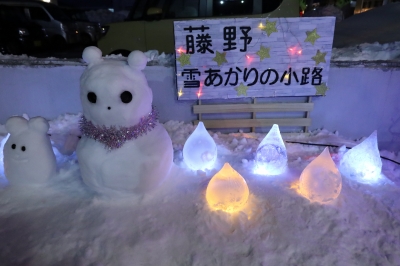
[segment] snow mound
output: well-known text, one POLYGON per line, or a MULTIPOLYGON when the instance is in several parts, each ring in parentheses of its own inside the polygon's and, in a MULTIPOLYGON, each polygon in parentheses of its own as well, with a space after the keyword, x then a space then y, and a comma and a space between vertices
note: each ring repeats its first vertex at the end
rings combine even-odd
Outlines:
MULTIPOLYGON (((312 203, 297 193, 298 181, 302 170, 328 145, 343 146, 329 148, 332 158, 336 165, 346 151, 345 146, 355 146, 359 141, 346 140, 338 134, 323 130, 317 130, 308 134, 292 134, 284 137, 288 158, 288 172, 277 176, 263 176, 253 173, 255 151, 266 134, 208 132, 217 144, 218 160, 216 168, 208 171, 192 171, 183 167, 181 154, 184 143, 195 127, 178 121, 168 121, 164 126, 172 139, 175 153, 175 164, 168 179, 155 192, 139 197, 125 193, 105 194, 99 195, 90 190, 82 183, 75 154, 67 155, 57 154, 59 172, 52 182, 45 186, 7 187, 0 189, 0 256, 3 265, 238 265, 400 265, 398 249, 400 242, 400 168, 398 164, 383 159, 384 182, 374 185, 360 184, 344 176, 342 190, 338 198, 329 204, 312 203), (250 193, 246 208, 241 212, 232 214, 210 210, 205 199, 205 192, 208 182, 219 170, 226 161, 247 181, 250 193), (299 144, 294 142, 323 144, 321 146, 299 144)), ((77 115, 64 115, 50 122, 52 137, 57 134, 66 135, 76 128, 77 115)), ((382 155, 398 160, 400 155, 396 153, 381 151, 382 155)), ((60 146, 61 138, 53 143, 60 146)))
POLYGON ((400 42, 380 44, 377 42, 371 44, 369 43, 360 44, 360 45, 343 48, 332 48, 332 61, 374 61, 385 60, 383 61, 392 60, 400 60, 400 42))
MULTIPOLYGON (((332 55, 331 59, 333 62, 338 61, 400 61, 400 42, 380 44, 377 42, 373 43, 366 43, 355 46, 348 47, 342 48, 332 48, 332 55)), ((148 66, 158 65, 170 67, 171 66, 175 66, 175 56, 172 54, 164 54, 166 53, 159 54, 159 52, 155 50, 150 50, 145 53, 148 58, 148 66)), ((118 55, 111 55, 105 57, 111 59, 125 60, 127 59, 120 54, 118 55)))
MULTIPOLYGON (((331 60, 334 62, 337 61, 400 61, 400 41, 398 42, 379 44, 378 42, 372 43, 366 43, 355 46, 340 48, 333 48, 331 60)), ((0 64, 7 65, 13 65, 17 64, 28 65, 46 65, 50 66, 55 65, 85 65, 84 61, 80 58, 76 59, 64 59, 51 57, 47 58, 38 58, 25 55, 6 55, 0 54, 0 64)), ((156 50, 150 50, 145 53, 148 59, 147 66, 160 66, 171 67, 175 66, 175 55, 162 53, 161 54, 156 50)), ((104 57, 105 59, 122 60, 126 60, 126 58, 120 54, 116 55, 108 55, 104 57)))
MULTIPOLYGON (((334 61, 400 61, 400 42, 380 44, 377 42, 373 43, 366 43, 355 46, 348 47, 342 48, 333 48, 331 60, 334 61)), ((157 50, 151 50, 145 53, 148 58, 148 65, 175 66, 175 56, 172 54, 167 54, 163 53, 159 55, 157 50)), ((111 56, 107 56, 107 58, 114 58, 125 59, 120 55, 115 55, 111 56)))

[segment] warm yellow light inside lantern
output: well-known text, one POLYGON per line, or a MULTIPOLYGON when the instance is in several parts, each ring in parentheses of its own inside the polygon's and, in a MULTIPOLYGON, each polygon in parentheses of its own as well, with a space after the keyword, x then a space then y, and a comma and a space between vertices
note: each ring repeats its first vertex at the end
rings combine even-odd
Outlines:
POLYGON ((215 210, 220 210, 231 213, 241 210, 245 205, 249 197, 249 190, 247 184, 245 180, 238 172, 233 169, 229 163, 225 163, 222 169, 218 173, 213 176, 208 185, 206 192, 206 199, 210 207, 215 210))
POLYGON ((327 203, 332 201, 338 197, 341 191, 342 185, 342 178, 340 173, 332 159, 329 152, 328 148, 325 148, 323 152, 308 165, 303 171, 300 176, 299 185, 300 193, 307 198, 312 202, 327 203))

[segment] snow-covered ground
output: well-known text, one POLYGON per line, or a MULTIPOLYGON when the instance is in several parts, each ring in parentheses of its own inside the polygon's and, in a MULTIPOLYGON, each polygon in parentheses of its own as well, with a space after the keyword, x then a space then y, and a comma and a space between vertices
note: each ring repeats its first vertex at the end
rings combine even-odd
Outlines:
MULTIPOLYGON (((182 159, 183 144, 196 127, 176 121, 170 121, 164 124, 173 142, 174 152, 174 165, 171 174, 156 190, 143 196, 136 196, 122 193, 108 194, 97 193, 87 188, 81 181, 77 159, 73 150, 77 139, 79 115, 63 115, 50 122, 50 132, 59 169, 57 176, 46 186, 27 185, 23 187, 6 186, 3 168, 0 172, 3 187, 0 191, 0 265, 337 265, 400 265, 400 165, 383 158, 383 174, 376 184, 362 184, 343 176, 343 186, 340 195, 333 203, 327 204, 312 203, 296 192, 296 185, 302 171, 327 145, 352 147, 359 142, 345 139, 332 132, 319 130, 307 135, 296 134, 283 136, 288 153, 288 172, 277 176, 263 176, 253 173, 255 150, 265 134, 236 133, 226 134, 210 132, 218 147, 218 158, 216 168, 209 171, 192 171, 186 168, 182 159), (250 199, 245 210, 237 214, 230 214, 210 210, 205 199, 205 192, 209 179, 227 162, 246 179, 250 192, 250 199), (291 142, 316 143, 322 146, 296 144, 291 142)), ((339 162, 347 149, 331 147, 330 152, 335 163, 339 162)), ((400 154, 381 151, 381 155, 387 158, 400 161, 400 154)), ((4 137, 4 126, 0 126, 0 131, 4 137)))
MULTIPOLYGON (((346 151, 343 146, 352 147, 361 142, 346 139, 336 133, 323 130, 314 131, 309 134, 292 134, 284 135, 288 156, 288 171, 278 176, 264 176, 254 173, 255 150, 266 134, 209 132, 218 147, 218 159, 214 169, 207 171, 191 171, 185 165, 182 158, 182 151, 185 141, 196 127, 177 121, 169 121, 163 125, 171 137, 174 149, 174 166, 169 176, 155 191, 141 196, 123 193, 101 193, 90 190, 81 180, 79 165, 74 151, 80 134, 78 127, 80 114, 60 116, 50 122, 50 134, 57 160, 58 172, 46 186, 27 184, 23 186, 9 185, 4 175, 2 147, 6 133, 4 126, 0 125, 0 246, 0 265, 231 265, 400 265, 400 165, 400 153, 381 150, 383 169, 379 180, 372 184, 362 184, 344 175, 342 189, 338 198, 329 204, 312 203, 298 193, 298 181, 302 170, 328 146, 333 160, 338 165, 346 151), (210 210, 205 199, 205 192, 208 182, 219 170, 226 161, 243 176, 249 186, 250 197, 245 210, 232 214, 210 210)), ((367 44, 349 48, 333 49, 332 59, 337 61, 378 60, 399 60, 400 42, 385 45, 367 44)), ((172 56, 160 55, 155 51, 148 51, 149 64, 171 65, 172 56)), ((1 56, 0 60, 31 60, 27 57, 1 56)), ((46 63, 53 64, 59 59, 44 59, 46 63)), ((70 64, 83 64, 78 59, 70 64)))
MULTIPOLYGON (((331 60, 334 61, 390 61, 400 61, 400 41, 397 42, 381 44, 377 42, 373 43, 365 43, 354 46, 351 46, 343 48, 333 48, 331 60)), ((159 56, 158 51, 151 50, 146 53, 151 63, 149 64, 173 65, 175 58, 171 55, 162 53, 159 56)), ((114 58, 119 56, 112 55, 114 58)))
POLYGON ((400 41, 397 42, 381 44, 377 42, 373 43, 364 43, 359 45, 342 48, 333 48, 332 53, 332 61, 368 61, 389 60, 393 60, 400 61, 400 41))

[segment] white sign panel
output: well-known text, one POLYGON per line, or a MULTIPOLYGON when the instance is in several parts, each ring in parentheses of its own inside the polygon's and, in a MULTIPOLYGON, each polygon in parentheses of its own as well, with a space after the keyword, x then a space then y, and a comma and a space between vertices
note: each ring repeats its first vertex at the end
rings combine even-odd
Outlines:
POLYGON ((254 97, 296 96, 324 95, 327 89, 328 76, 335 21, 335 17, 319 17, 317 18, 257 18, 175 21, 174 26, 176 58, 177 89, 180 100, 254 97))

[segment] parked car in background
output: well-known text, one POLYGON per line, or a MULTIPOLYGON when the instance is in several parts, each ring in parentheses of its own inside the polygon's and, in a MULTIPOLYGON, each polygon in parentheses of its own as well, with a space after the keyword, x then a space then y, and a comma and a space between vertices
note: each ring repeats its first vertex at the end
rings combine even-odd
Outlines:
POLYGON ((16 7, 0 5, 0 49, 3 54, 17 54, 27 53, 40 50, 46 47, 48 41, 46 32, 43 27, 36 23, 28 21, 22 12, 16 7))
POLYGON ((98 41, 98 46, 102 51, 103 55, 112 54, 119 54, 126 55, 133 50, 139 50, 143 51, 154 50, 161 52, 170 53, 174 53, 174 44, 173 21, 179 20, 183 20, 211 18, 225 18, 234 17, 238 18, 251 17, 258 17, 262 18, 275 17, 299 17, 299 0, 172 0, 168 1, 160 0, 136 0, 132 9, 128 17, 127 21, 109 24, 107 33, 98 41))
POLYGON ((0 1, 0 4, 20 8, 25 15, 28 21, 34 22, 42 26, 46 31, 52 44, 57 47, 58 46, 62 47, 68 44, 74 44, 80 42, 80 37, 78 29, 73 20, 68 17, 57 5, 49 4, 44 2, 26 1, 21 1, 15 0, 13 1, 0 1))
POLYGON ((82 44, 87 45, 96 44, 98 40, 102 37, 102 27, 100 23, 94 22, 90 22, 84 10, 72 8, 61 7, 62 11, 67 15, 73 20, 74 20, 77 27, 80 35, 80 39, 82 44))

